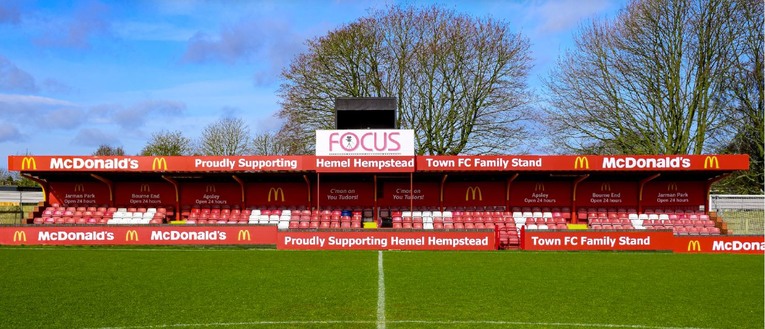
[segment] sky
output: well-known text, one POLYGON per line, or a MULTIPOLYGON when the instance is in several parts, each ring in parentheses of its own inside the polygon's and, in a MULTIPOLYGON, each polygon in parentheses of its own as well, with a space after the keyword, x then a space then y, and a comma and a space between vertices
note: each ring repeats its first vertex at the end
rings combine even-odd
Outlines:
POLYGON ((2 0, 0 4, 0 156, 15 155, 90 155, 102 144, 122 147, 129 156, 139 153, 154 132, 181 130, 186 137, 197 139, 205 126, 224 117, 241 117, 248 125, 252 134, 277 130, 282 123, 274 115, 279 109, 278 87, 282 81, 281 72, 297 54, 306 51, 305 42, 365 16, 372 10, 395 4, 427 5, 433 3, 478 17, 490 17, 506 22, 512 31, 528 37, 531 43, 532 68, 527 83, 537 89, 541 80, 552 68, 558 57, 573 46, 575 32, 590 19, 613 18, 625 4, 624 0, 445 1, 408 1, 338 0, 210 1, 206 0, 54 1, 2 0))

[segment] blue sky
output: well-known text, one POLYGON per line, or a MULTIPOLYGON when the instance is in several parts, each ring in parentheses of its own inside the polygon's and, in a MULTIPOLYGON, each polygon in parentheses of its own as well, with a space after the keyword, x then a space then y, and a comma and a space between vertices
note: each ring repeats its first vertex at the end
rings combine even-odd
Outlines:
MULTIPOLYGON (((161 0, 105 1, 29 1, 1 0, 0 5, 0 156, 24 154, 44 155, 67 154, 91 154, 101 144, 122 146, 128 154, 138 154, 152 133, 163 130, 181 130, 188 138, 197 139, 203 126, 226 116, 240 117, 248 123, 252 133, 277 129, 281 123, 273 115, 279 108, 277 93, 281 71, 295 55, 305 50, 305 41, 356 20, 374 9, 384 8, 391 1, 310 1, 306 0, 246 1, 161 0)), ((480 17, 488 16, 506 21, 513 31, 522 33, 530 39, 534 67, 527 83, 536 87, 561 53, 572 46, 574 33, 587 19, 613 17, 624 4, 625 0, 539 0, 535 1, 437 1, 448 8, 480 17)), ((405 1, 416 5, 434 3, 421 1, 405 1)))

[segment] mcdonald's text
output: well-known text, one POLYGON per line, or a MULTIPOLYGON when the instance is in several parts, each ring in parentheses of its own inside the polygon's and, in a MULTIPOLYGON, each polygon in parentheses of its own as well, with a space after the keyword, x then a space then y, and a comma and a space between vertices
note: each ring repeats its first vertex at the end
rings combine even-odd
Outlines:
POLYGON ((53 157, 50 162, 50 169, 106 169, 110 170, 117 169, 139 169, 139 161, 135 159, 125 158, 90 158, 86 159, 80 158, 73 158, 69 159, 57 158, 53 157))
POLYGON ((689 158, 679 157, 649 158, 645 158, 625 157, 621 158, 611 157, 604 157, 602 167, 604 169, 670 169, 691 168, 691 161, 689 158))

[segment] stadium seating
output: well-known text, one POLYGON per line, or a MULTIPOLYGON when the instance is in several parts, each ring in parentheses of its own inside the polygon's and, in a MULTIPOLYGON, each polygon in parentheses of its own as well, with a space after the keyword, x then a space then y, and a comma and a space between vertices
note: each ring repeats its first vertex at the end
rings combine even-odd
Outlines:
POLYGON ((101 207, 68 206, 64 207, 57 204, 54 204, 43 209, 41 213, 33 219, 33 224, 40 224, 49 225, 53 224, 62 225, 82 225, 105 224, 130 225, 151 224, 160 224, 165 223, 169 213, 172 214, 171 208, 164 207, 152 208, 120 208, 100 206, 101 207))
MULTIPOLYGON (((518 232, 523 228, 534 230, 567 230, 572 219, 570 208, 514 207, 508 210, 499 207, 454 207, 443 209, 423 207, 407 208, 377 208, 378 228, 382 217, 391 218, 393 229, 431 230, 492 229, 499 233, 501 246, 510 247, 518 245, 518 232)), ((182 206, 179 216, 189 225, 232 224, 276 225, 280 230, 293 229, 362 229, 364 222, 373 220, 375 211, 371 208, 309 210, 302 207, 283 208, 250 206, 242 209, 238 206, 205 206, 182 206)), ((672 230, 675 235, 721 235, 721 228, 705 212, 691 209, 646 209, 641 214, 632 208, 579 208, 574 215, 580 223, 585 223, 591 230, 672 230)), ((95 224, 130 225, 163 224, 176 217, 172 207, 119 207, 66 205, 52 204, 34 215, 33 223, 43 225, 91 225, 95 224)))

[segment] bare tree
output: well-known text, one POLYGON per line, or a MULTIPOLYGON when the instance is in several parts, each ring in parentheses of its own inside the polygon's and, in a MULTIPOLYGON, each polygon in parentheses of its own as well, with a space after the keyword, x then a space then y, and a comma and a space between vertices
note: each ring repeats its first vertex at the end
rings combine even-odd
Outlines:
POLYGON ((141 152, 141 155, 146 156, 157 156, 161 155, 168 156, 172 156, 191 155, 193 152, 193 148, 191 139, 185 137, 181 131, 175 131, 171 132, 167 131, 161 131, 152 134, 150 141, 145 145, 141 152))
POLYGON ((734 18, 734 0, 637 0, 631 2, 614 21, 595 21, 583 27, 576 39, 575 48, 564 55, 546 82, 549 92, 545 97, 550 106, 546 111, 550 133, 565 151, 649 154, 698 154, 709 149, 708 138, 721 132, 724 126, 723 114, 727 106, 718 96, 724 93, 733 70, 734 44, 740 37, 735 26, 742 24, 734 18))
POLYGON ((124 150, 122 146, 114 147, 109 145, 103 144, 98 147, 98 149, 92 154, 95 156, 124 156, 125 154, 124 150))
POLYGON ((248 126, 241 118, 223 118, 205 127, 200 140, 198 153, 205 155, 242 155, 250 153, 250 131, 248 126))
POLYGON ((732 57, 734 68, 728 82, 727 92, 720 96, 730 105, 724 113, 726 125, 724 133, 716 137, 716 141, 719 146, 718 151, 725 153, 741 153, 750 155, 750 170, 733 174, 730 178, 721 182, 717 188, 730 193, 762 193, 765 186, 765 169, 763 164, 765 156, 765 108, 765 91, 765 73, 763 41, 765 37, 765 29, 763 25, 764 9, 761 1, 751 0, 743 0, 736 3, 734 20, 739 23, 735 25, 738 35, 733 44, 735 56, 732 57))
POLYGON ((282 155, 293 154, 288 152, 288 146, 285 142, 281 140, 280 136, 274 132, 270 132, 266 131, 255 135, 252 146, 252 153, 258 155, 282 155))
POLYGON ((308 42, 308 52, 299 55, 283 73, 286 81, 281 87, 282 108, 278 115, 286 121, 279 134, 286 137, 285 143, 291 152, 308 153, 312 151, 313 132, 317 129, 331 129, 335 120, 333 108, 335 97, 396 97, 398 101, 398 125, 403 128, 415 129, 417 153, 423 154, 495 153, 518 150, 527 135, 522 121, 528 117, 525 108, 529 100, 525 80, 530 64, 528 39, 508 31, 507 23, 488 18, 479 19, 434 6, 422 8, 392 6, 308 42))

